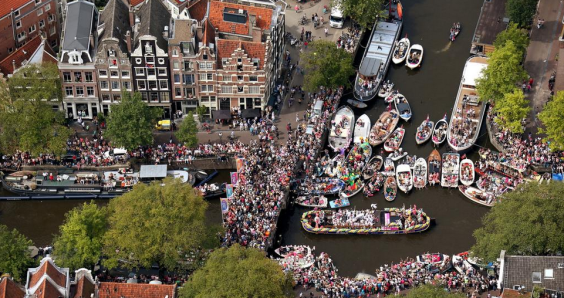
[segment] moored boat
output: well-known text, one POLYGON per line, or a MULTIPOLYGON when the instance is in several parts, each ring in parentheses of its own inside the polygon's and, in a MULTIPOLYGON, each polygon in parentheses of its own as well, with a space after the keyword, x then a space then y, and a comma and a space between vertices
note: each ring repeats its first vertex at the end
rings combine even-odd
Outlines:
POLYGON ((384 164, 384 170, 382 173, 383 175, 388 176, 394 176, 395 174, 395 166, 393 160, 388 157, 385 161, 384 164))
POLYGON ((392 93, 394 85, 394 83, 388 80, 384 82, 383 82, 378 92, 378 97, 385 98, 392 93))
POLYGON ((438 150, 434 149, 428 158, 428 181, 429 185, 433 186, 436 184, 440 184, 441 176, 441 172, 442 160, 440 154, 438 150))
POLYGON ((389 158, 393 161, 397 161, 408 155, 408 153, 403 151, 402 147, 401 149, 400 147, 399 149, 388 155, 388 159, 389 158))
POLYGON ((390 202, 395 200, 395 199, 397 195, 397 185, 396 180, 394 176, 390 176, 385 180, 384 187, 384 194, 385 200, 390 202))
POLYGON ((365 167, 362 172, 362 178, 365 180, 371 179, 375 173, 381 169, 383 164, 383 160, 382 156, 379 155, 373 156, 365 167))
POLYGON ((413 44, 409 49, 407 58, 406 59, 406 66, 411 69, 414 69, 420 67, 422 62, 423 56, 424 51, 422 46, 419 44, 413 44))
POLYGON ((335 194, 341 191, 345 184, 341 179, 332 178, 326 177, 320 177, 320 178, 301 180, 296 181, 295 192, 299 195, 326 195, 335 194))
POLYGON ((494 195, 481 190, 474 187, 461 185, 459 187, 460 192, 466 197, 472 201, 476 203, 484 206, 491 207, 496 203, 496 199, 494 195))
POLYGON ((348 99, 347 102, 350 105, 356 108, 358 108, 362 109, 367 107, 367 104, 363 102, 356 100, 352 99, 348 99))
POLYGON ((300 196, 296 198, 296 204, 300 205, 300 206, 316 208, 326 208, 328 203, 328 199, 325 197, 321 195, 322 196, 300 196))
POLYGON ((297 254, 302 255, 311 255, 312 251, 311 247, 304 245, 286 245, 288 246, 283 246, 276 249, 274 251, 276 254, 284 258, 288 256, 297 254))
POLYGON ((396 47, 394 51, 394 56, 393 54, 392 60, 394 64, 399 64, 405 61, 406 58, 408 54, 410 46, 410 42, 407 36, 397 42, 396 47))
POLYGON ((452 268, 451 260, 450 256, 440 253, 427 253, 420 255, 416 256, 416 260, 418 263, 422 263, 430 265, 440 272, 444 272, 452 268))
POLYGON ((383 210, 347 210, 339 209, 338 211, 328 210, 314 210, 303 213, 301 219, 302 227, 308 232, 318 234, 372 234, 376 235, 385 234, 407 234, 423 232, 429 228, 431 220, 427 214, 420 209, 386 208, 383 210))
POLYGON ((399 121, 399 118, 396 110, 389 110, 391 111, 386 111, 381 114, 379 118, 374 124, 371 129, 369 137, 369 141, 370 145, 375 146, 382 144, 391 134, 396 127, 399 121))
POLYGON ((412 111, 408 101, 407 101, 406 97, 399 93, 395 96, 394 101, 394 103, 395 107, 398 112, 400 118, 405 121, 409 121, 411 119, 412 115, 412 111))
POLYGON ((474 182, 475 176, 474 165, 473 161, 467 158, 463 159, 460 163, 460 174, 459 172, 460 182, 464 185, 469 186, 473 184, 474 182))
POLYGON ((347 183, 344 187, 340 193, 340 197, 343 198, 348 198, 353 196, 359 193, 364 188, 365 184, 365 182, 361 179, 355 179, 351 184, 347 183))
POLYGON ((447 134, 447 142, 452 149, 458 152, 464 152, 470 149, 474 145, 477 140, 486 109, 486 103, 480 100, 477 94, 476 85, 476 81, 483 76, 483 70, 487 68, 488 62, 488 57, 473 56, 466 61, 452 113, 447 134))
POLYGON ((399 94, 399 90, 393 90, 385 97, 384 98, 385 102, 391 104, 394 100, 397 94, 399 94))
POLYGON ((330 203, 330 207, 333 209, 341 208, 350 206, 350 202, 348 198, 342 197, 337 199, 336 199, 329 202, 330 203))
POLYGON ((216 198, 221 196, 225 194, 226 192, 226 183, 213 183, 209 184, 205 184, 201 186, 193 188, 197 190, 198 190, 199 194, 206 199, 216 198))
POLYGON ((459 178, 459 169, 460 155, 457 153, 444 153, 442 157, 442 168, 441 187, 457 187, 459 178))
POLYGON ((369 117, 365 114, 364 114, 358 118, 355 125, 353 143, 363 143, 368 141, 368 136, 370 132, 371 128, 371 122, 369 117))
POLYGON ((465 252, 464 253, 456 254, 452 256, 452 264, 456 271, 461 274, 466 274, 470 271, 473 272, 474 270, 473 266, 467 261, 468 254, 469 253, 465 252))
POLYGON ((372 197, 375 193, 379 192, 383 185, 385 179, 383 174, 379 172, 375 172, 371 178, 367 181, 365 186, 363 192, 366 197, 372 197))
POLYGON ((446 140, 448 128, 447 115, 445 114, 443 118, 437 121, 433 130, 432 141, 435 145, 439 145, 443 143, 446 140))
POLYGON ((416 135, 415 138, 417 144, 419 145, 424 143, 428 141, 431 137, 433 133, 434 123, 434 122, 429 120, 429 115, 427 115, 427 118, 421 124, 417 129, 416 135))
POLYGON ((402 125, 396 129, 385 142, 383 147, 386 152, 392 152, 399 149, 403 140, 405 134, 405 130, 402 125))
POLYGON ((404 193, 408 193, 412 189, 413 185, 413 177, 410 166, 406 164, 401 164, 397 166, 396 171, 396 178, 399 189, 403 191, 404 193))
POLYGON ((415 188, 421 189, 425 187, 427 183, 427 175, 428 177, 427 168, 427 163, 424 158, 418 158, 415 163, 413 171, 413 184, 415 188))
POLYGON ((347 106, 343 106, 336 112, 333 118, 332 122, 332 126, 329 135, 329 145, 333 150, 338 151, 342 149, 347 148, 350 144, 352 139, 353 127, 355 120, 354 112, 347 106))

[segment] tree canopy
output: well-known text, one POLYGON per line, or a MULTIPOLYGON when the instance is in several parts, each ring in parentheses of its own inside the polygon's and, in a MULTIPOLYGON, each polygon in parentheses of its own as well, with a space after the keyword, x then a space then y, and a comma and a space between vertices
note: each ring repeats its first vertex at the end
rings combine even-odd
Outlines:
POLYGON ((107 258, 103 265, 112 268, 117 267, 119 261, 124 260, 123 266, 128 268, 143 267, 148 268, 154 263, 158 264, 161 270, 166 269, 172 270, 184 264, 186 254, 198 248, 205 240, 208 234, 205 224, 205 211, 208 205, 201 196, 197 195, 189 184, 184 184, 178 179, 167 178, 161 182, 154 182, 149 185, 143 184, 137 184, 132 191, 111 200, 108 206, 109 212, 109 228, 104 237, 104 253, 107 258))
POLYGON ((516 23, 519 27, 523 28, 527 28, 531 22, 534 15, 536 11, 536 7, 538 0, 508 0, 506 4, 506 11, 511 21, 512 22, 516 23))
POLYGON ((406 298, 462 298, 467 297, 463 294, 459 293, 450 293, 446 291, 444 287, 430 285, 426 284, 427 285, 422 285, 414 288, 408 291, 406 298))
POLYGON ((514 133, 524 133, 524 128, 521 122, 529 114, 530 110, 529 102, 525 98, 522 90, 515 88, 512 93, 506 93, 502 99, 495 103, 494 109, 498 114, 498 118, 496 118, 496 122, 503 127, 514 133))
POLYGON ((554 254, 564 249, 564 226, 560 223, 564 217, 564 196, 564 183, 553 183, 547 184, 527 183, 520 186, 514 191, 504 194, 501 201, 495 205, 482 219, 483 226, 474 231, 476 243, 472 248, 473 253, 488 262, 497 260, 501 250, 506 250, 508 254, 525 255, 543 255, 554 254))
POLYGON ((192 112, 189 112, 187 116, 183 120, 178 130, 175 134, 179 141, 183 142, 188 147, 192 148, 198 144, 198 139, 197 135, 198 131, 198 127, 192 112))
POLYGON ((194 273, 184 287, 179 293, 179 297, 184 298, 215 297, 270 297, 274 298, 283 297, 293 297, 291 275, 285 275, 277 262, 266 257, 263 252, 253 248, 244 248, 238 245, 235 245, 229 248, 222 248, 211 253, 205 265, 194 273))
POLYGON ((100 207, 93 202, 86 203, 67 212, 65 221, 60 227, 60 234, 55 237, 54 244, 54 254, 57 258, 57 262, 64 267, 68 267, 74 270, 81 268, 92 268, 101 257, 103 245, 103 239, 108 227, 107 211, 105 207, 100 207))
POLYGON ((549 141, 550 148, 553 150, 564 150, 564 125, 562 125, 562 119, 564 119, 564 91, 558 91, 545 106, 538 116, 544 127, 539 128, 539 132, 546 134, 546 141, 549 141))
POLYGON ((341 49, 337 48, 333 42, 324 40, 317 40, 310 43, 311 49, 300 54, 300 59, 305 70, 304 83, 305 90, 310 91, 317 90, 320 86, 324 86, 328 88, 334 88, 345 85, 349 86, 349 77, 354 75, 355 71, 352 65, 353 60, 352 55, 341 49))
POLYGON ((105 134, 116 146, 125 148, 132 151, 140 145, 151 145, 153 141, 152 129, 156 119, 163 113, 161 109, 147 106, 143 101, 139 92, 132 93, 123 91, 120 104, 112 106, 111 112, 107 120, 107 129, 105 134))
POLYGON ((504 47, 508 41, 512 41, 517 49, 521 54, 522 57, 526 51, 530 41, 528 36, 528 32, 524 29, 519 28, 516 23, 511 22, 507 28, 503 31, 498 34, 494 42, 494 47, 499 48, 504 47))
POLYGON ((39 65, 33 64, 23 68, 12 76, 8 81, 7 86, 1 84, 0 89, 8 88, 9 93, 3 92, 0 98, 0 144, 6 152, 12 152, 16 150, 27 151, 33 156, 37 156, 42 153, 53 153, 57 155, 65 153, 67 140, 71 133, 70 129, 66 126, 63 112, 53 110, 53 106, 59 105, 61 98, 61 91, 58 70, 56 64, 50 63, 39 65))
POLYGON ((11 231, 4 225, 0 225, 0 273, 9 273, 17 281, 22 281, 25 277, 25 273, 29 267, 33 265, 34 261, 30 256, 30 252, 28 247, 33 245, 32 241, 20 233, 15 229, 11 231))
POLYGON ((481 100, 487 101, 492 100, 495 104, 504 97, 506 93, 512 93, 518 84, 527 77, 527 76, 521 64, 522 56, 517 49, 513 41, 507 40, 503 47, 497 48, 491 53, 488 66, 483 72, 483 76, 477 80, 476 88, 481 100))
POLYGON ((342 10, 345 17, 349 17, 357 23, 363 28, 367 28, 376 22, 378 16, 382 14, 384 1, 382 0, 332 0, 332 7, 340 6, 342 10))

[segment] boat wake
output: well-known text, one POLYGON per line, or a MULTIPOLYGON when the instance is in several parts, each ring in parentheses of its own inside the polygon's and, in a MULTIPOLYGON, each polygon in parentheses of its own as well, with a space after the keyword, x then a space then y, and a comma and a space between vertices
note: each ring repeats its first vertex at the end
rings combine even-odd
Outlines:
POLYGON ((440 53, 445 52, 450 49, 450 48, 452 44, 452 42, 448 42, 446 46, 442 49, 438 51, 436 51, 436 53, 440 53))

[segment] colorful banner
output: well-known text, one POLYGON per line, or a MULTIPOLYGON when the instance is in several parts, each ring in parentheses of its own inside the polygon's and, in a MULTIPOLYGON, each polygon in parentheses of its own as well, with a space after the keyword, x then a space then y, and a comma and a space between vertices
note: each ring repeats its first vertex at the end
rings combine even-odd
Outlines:
POLYGON ((246 179, 244 175, 245 174, 240 173, 239 172, 238 179, 240 183, 244 184, 246 183, 246 179))
POLYGON ((231 172, 231 184, 233 185, 237 185, 238 181, 238 173, 236 172, 231 172))
POLYGON ((237 172, 241 172, 244 166, 244 163, 245 159, 241 157, 237 157, 236 160, 236 166, 237 172))
POLYGON ((226 198, 220 198, 221 209, 222 215, 228 212, 229 208, 229 200, 226 198))
POLYGON ((227 184, 226 187, 226 194, 227 198, 231 198, 233 195, 233 185, 231 184, 227 184))

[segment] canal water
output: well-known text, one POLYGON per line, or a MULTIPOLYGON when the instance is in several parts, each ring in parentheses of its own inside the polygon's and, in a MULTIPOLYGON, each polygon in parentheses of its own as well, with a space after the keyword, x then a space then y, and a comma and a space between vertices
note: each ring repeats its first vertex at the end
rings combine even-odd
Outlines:
MULTIPOLYGON (((436 186, 422 190, 414 190, 408 195, 401 193, 393 203, 385 202, 382 192, 369 200, 359 194, 351 199, 351 208, 366 209, 376 202, 379 208, 416 205, 426 211, 428 215, 436 219, 436 224, 424 233, 413 235, 359 236, 316 235, 305 232, 299 223, 300 215, 308 209, 292 205, 279 220, 279 239, 281 244, 305 244, 315 246, 318 253, 322 251, 330 254, 343 275, 353 276, 358 272, 372 273, 377 267, 425 252, 441 252, 451 254, 468 250, 474 242, 472 233, 480 224, 480 219, 489 209, 472 203, 461 195, 457 189, 447 190, 436 186)), ((422 66, 419 70, 412 71, 403 66, 391 66, 388 77, 410 102, 414 115, 409 123, 400 122, 406 129, 406 137, 403 142, 404 152, 426 158, 433 149, 432 144, 417 146, 414 137, 417 126, 429 115, 432 121, 438 121, 446 113, 450 116, 466 59, 469 57, 470 44, 483 0, 403 0, 405 20, 402 35, 407 35, 411 42, 421 44, 425 51, 422 66), (453 22, 461 22, 462 30, 456 41, 452 43, 448 42, 449 30, 453 22)), ((57 233, 67 211, 84 202, 79 200, 62 201, 34 201, 0 202, 0 223, 17 229, 30 238, 39 246, 51 243, 53 234, 57 233)), ((374 122, 385 108, 383 100, 374 100, 365 111, 357 111, 357 116, 366 112, 374 122)), ((208 214, 210 222, 221 223, 221 217, 218 199, 210 202, 208 214)), ((488 146, 486 129, 482 127, 482 136, 478 141, 479 146, 488 146)), ((224 171, 212 181, 229 181, 229 172, 224 171)), ((446 151, 448 145, 444 144, 440 149, 441 153, 446 151)), ((379 154, 380 148, 374 149, 374 154, 379 154)), ((359 55, 363 54, 364 49, 360 48, 359 55)), ((98 202, 106 205, 107 200, 98 202)), ((470 155, 476 159, 476 153, 470 155)))

